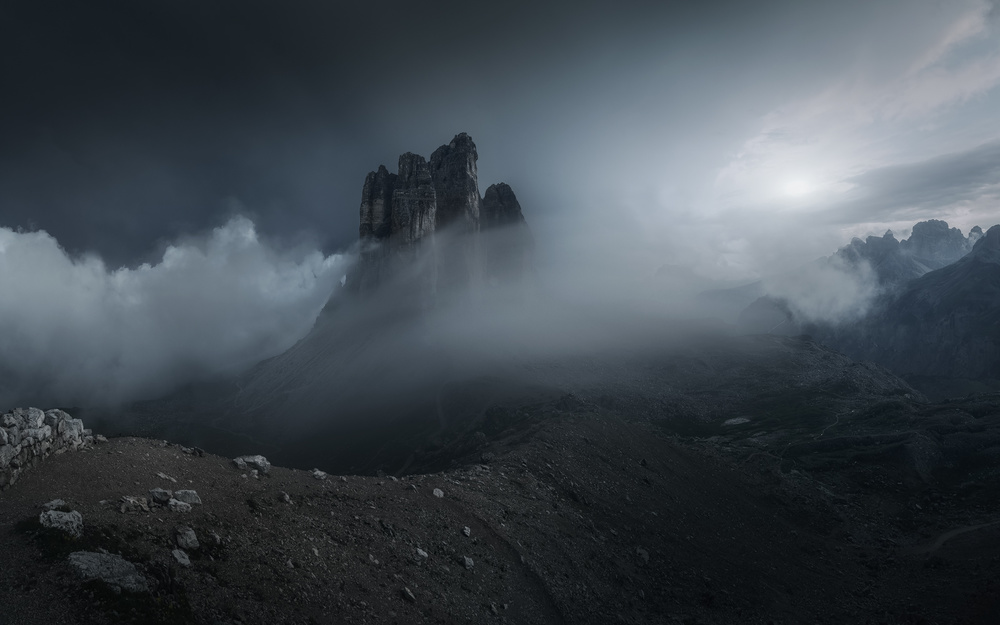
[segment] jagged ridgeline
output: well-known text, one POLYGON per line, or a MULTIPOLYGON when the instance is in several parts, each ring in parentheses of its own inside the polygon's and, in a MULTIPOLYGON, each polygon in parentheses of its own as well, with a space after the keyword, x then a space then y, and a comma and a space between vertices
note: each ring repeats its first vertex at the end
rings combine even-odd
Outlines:
POLYGON ((361 247, 359 261, 347 277, 344 290, 354 293, 365 293, 391 282, 408 287, 425 305, 441 294, 479 285, 521 279, 530 268, 532 239, 514 191, 505 182, 490 186, 483 197, 479 193, 476 146, 469 135, 462 133, 432 153, 430 159, 408 152, 399 157, 397 173, 390 173, 384 165, 367 175, 362 191, 359 232, 361 247))

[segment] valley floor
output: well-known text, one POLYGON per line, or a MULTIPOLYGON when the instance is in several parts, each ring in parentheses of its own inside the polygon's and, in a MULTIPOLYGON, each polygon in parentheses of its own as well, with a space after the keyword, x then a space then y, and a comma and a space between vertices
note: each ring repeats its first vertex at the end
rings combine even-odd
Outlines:
POLYGON ((656 422, 625 420, 593 404, 576 403, 557 414, 484 442, 478 463, 435 474, 394 477, 325 476, 277 467, 256 479, 224 457, 194 453, 164 441, 122 437, 79 451, 49 458, 0 495, 0 544, 6 563, 0 570, 0 623, 617 623, 1000 623, 1000 526, 994 507, 935 490, 936 496, 877 469, 849 483, 790 467, 780 455, 716 440, 672 437, 656 422), (112 593, 98 582, 81 582, 67 563, 69 552, 103 550, 135 562, 152 587, 148 594, 112 593), (203 503, 184 513, 161 507, 126 514, 119 510, 122 495, 146 496, 151 488, 196 490, 203 503), (84 516, 84 536, 65 539, 37 525, 42 503, 59 498, 84 516), (200 543, 185 567, 172 555, 178 526, 192 527, 200 543))

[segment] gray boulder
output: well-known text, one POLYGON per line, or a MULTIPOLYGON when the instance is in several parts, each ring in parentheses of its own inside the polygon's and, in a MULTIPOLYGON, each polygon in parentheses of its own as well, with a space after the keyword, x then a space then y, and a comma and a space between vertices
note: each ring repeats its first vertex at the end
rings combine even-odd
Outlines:
POLYGON ((175 542, 180 549, 189 550, 199 550, 200 544, 194 531, 192 528, 185 526, 181 526, 175 529, 175 542))
POLYGON ((150 499, 153 503, 160 505, 166 505, 174 495, 171 491, 160 488, 154 488, 149 491, 150 499))
POLYGON ((8 466, 13 459, 17 456, 17 452, 15 450, 15 446, 10 444, 7 444, 0 446, 0 468, 8 466))
POLYGON ((117 555, 81 551, 72 553, 69 557, 69 563, 76 573, 86 580, 100 580, 117 592, 126 591, 135 593, 148 592, 149 588, 147 581, 138 571, 133 564, 117 555))
POLYGON ((190 512, 192 508, 190 504, 180 501, 176 499, 169 499, 167 506, 172 512, 185 513, 190 512))
POLYGON ((64 512, 57 510, 46 510, 40 514, 39 521, 43 527, 57 530, 75 538, 82 536, 83 530, 83 521, 82 516, 78 511, 64 512))
POLYGON ((261 455, 246 455, 234 459, 234 463, 238 467, 242 469, 248 468, 257 470, 261 473, 268 474, 270 470, 271 465, 267 459, 261 455))
POLYGON ((45 415, 43 411, 37 408, 32 407, 25 410, 24 415, 25 427, 28 429, 35 429, 40 428, 43 424, 45 415))
POLYGON ((202 501, 195 490, 178 490, 173 493, 173 498, 182 502, 193 505, 201 505, 202 501))

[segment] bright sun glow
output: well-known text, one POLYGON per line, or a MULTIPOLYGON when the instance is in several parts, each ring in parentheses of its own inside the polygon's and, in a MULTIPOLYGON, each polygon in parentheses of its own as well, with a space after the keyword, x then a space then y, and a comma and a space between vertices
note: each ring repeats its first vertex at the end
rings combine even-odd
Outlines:
POLYGON ((791 180, 785 183, 783 190, 786 195, 794 197, 800 197, 812 192, 812 186, 805 180, 798 179, 796 180, 791 180))

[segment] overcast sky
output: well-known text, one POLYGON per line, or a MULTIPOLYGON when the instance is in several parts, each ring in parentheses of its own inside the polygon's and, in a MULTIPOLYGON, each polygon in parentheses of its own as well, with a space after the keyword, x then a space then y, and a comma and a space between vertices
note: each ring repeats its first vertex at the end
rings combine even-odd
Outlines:
POLYGON ((481 189, 499 180, 512 184, 537 241, 536 264, 549 291, 594 305, 644 297, 662 265, 684 266, 683 275, 751 282, 831 253, 853 237, 894 229, 901 239, 918 219, 939 218, 963 229, 1000 223, 1000 11, 984 0, 887 0, 715 2, 468 2, 185 0, 4 0, 0 16, 0 404, 43 398, 65 402, 123 401, 151 396, 204 374, 236 370, 285 350, 307 332, 353 256, 363 177, 382 163, 394 170, 400 152, 428 154, 463 130, 478 142, 481 189))
MULTIPOLYGON (((566 224, 602 224, 604 253, 630 256, 637 267, 692 263, 702 274, 752 276, 788 262, 828 254, 857 234, 906 228, 917 220, 938 216, 963 229, 1000 222, 1000 36, 996 6, 982 0, 873 0, 833 2, 540 2, 100 1, 9 0, 0 5, 0 226, 45 230, 70 252, 96 251, 112 266, 158 260, 168 243, 221 226, 235 213, 253 218, 260 237, 281 248, 311 242, 328 254, 355 241, 363 176, 382 162, 394 170, 398 154, 411 150, 426 155, 460 131, 468 132, 479 145, 481 186, 503 180, 514 186, 529 221, 542 236, 567 232, 566 224)), ((596 243, 583 225, 551 250, 571 256, 596 243)))

